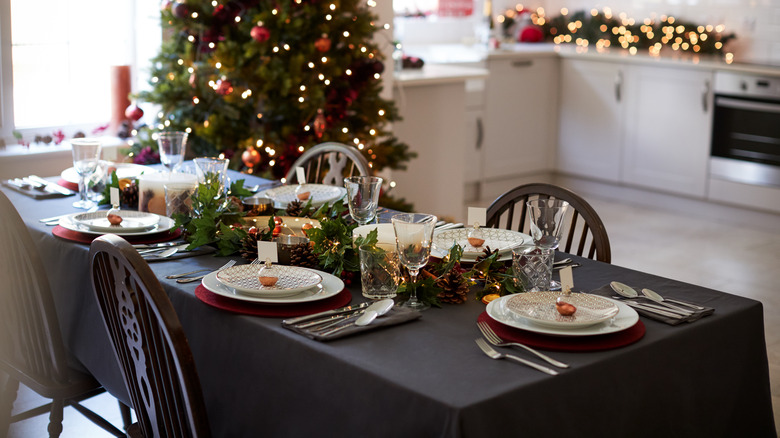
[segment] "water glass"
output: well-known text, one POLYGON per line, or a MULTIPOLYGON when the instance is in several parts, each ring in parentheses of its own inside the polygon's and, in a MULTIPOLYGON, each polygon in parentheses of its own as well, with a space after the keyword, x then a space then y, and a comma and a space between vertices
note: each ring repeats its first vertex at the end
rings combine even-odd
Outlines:
POLYGON ((382 299, 395 297, 400 280, 400 267, 398 255, 395 251, 386 251, 377 247, 359 247, 360 268, 362 291, 363 296, 370 299, 382 299))
POLYGON ((431 306, 421 301, 416 296, 416 280, 420 269, 426 265, 429 259, 432 244, 434 228, 438 218, 434 215, 415 213, 403 213, 394 215, 391 220, 396 236, 396 244, 400 262, 409 270, 411 281, 411 288, 410 299, 401 306, 423 311, 431 306))
POLYGON ((535 199, 527 202, 530 220, 530 231, 535 244, 540 247, 556 249, 560 243, 565 225, 565 216, 569 206, 568 202, 557 199, 535 199))
POLYGON ((200 157, 194 159, 199 183, 209 186, 217 181, 219 186, 217 194, 217 197, 225 192, 225 188, 227 181, 227 172, 229 164, 229 159, 214 157, 200 157))
POLYGON ((367 176, 353 176, 344 179, 344 185, 347 191, 347 195, 348 205, 351 217, 360 225, 365 225, 372 221, 376 216, 379 196, 383 179, 379 177, 367 176))
POLYGON ((159 132, 157 137, 161 163, 167 168, 170 173, 178 167, 183 160, 186 153, 186 146, 188 135, 186 132, 176 131, 159 132))
POLYGON ((98 165, 101 149, 101 144, 99 139, 91 138, 81 138, 71 140, 72 152, 74 167, 79 176, 79 200, 73 203, 74 207, 82 209, 88 209, 95 205, 94 201, 88 198, 87 193, 87 177, 94 173, 98 165))
POLYGON ((546 291, 550 289, 554 253, 554 249, 535 246, 523 245, 513 249, 513 270, 515 277, 516 284, 521 287, 525 292, 538 291, 546 291))

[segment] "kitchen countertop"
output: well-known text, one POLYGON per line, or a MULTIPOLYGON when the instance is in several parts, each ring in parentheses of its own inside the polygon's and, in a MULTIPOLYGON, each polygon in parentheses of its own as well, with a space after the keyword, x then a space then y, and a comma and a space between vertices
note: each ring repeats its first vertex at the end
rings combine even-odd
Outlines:
POLYGON ((488 72, 485 68, 467 67, 457 65, 435 64, 430 64, 426 63, 422 69, 405 69, 394 74, 394 83, 402 85, 406 87, 411 86, 442 84, 456 82, 463 82, 470 79, 483 79, 488 76, 488 72))

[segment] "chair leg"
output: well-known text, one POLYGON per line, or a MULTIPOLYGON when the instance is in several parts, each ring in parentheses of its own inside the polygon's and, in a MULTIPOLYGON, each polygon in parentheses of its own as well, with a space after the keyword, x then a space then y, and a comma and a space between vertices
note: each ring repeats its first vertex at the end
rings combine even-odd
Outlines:
POLYGON ((121 401, 118 401, 120 411, 122 419, 124 429, 126 432, 132 423, 131 409, 121 401))
POLYGON ((63 430, 62 419, 63 421, 64 400, 60 399, 54 399, 52 402, 50 416, 50 421, 48 426, 49 438, 58 438, 63 430))
POLYGON ((0 437, 5 438, 7 437, 10 425, 11 415, 13 409, 13 405, 16 399, 19 386, 19 382, 4 373, 1 377, 6 379, 3 389, 0 401, 0 437))

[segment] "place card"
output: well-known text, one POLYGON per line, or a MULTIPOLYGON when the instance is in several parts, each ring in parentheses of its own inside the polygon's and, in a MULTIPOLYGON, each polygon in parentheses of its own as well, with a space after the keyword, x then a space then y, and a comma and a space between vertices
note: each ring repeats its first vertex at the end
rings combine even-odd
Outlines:
POLYGON ((304 168, 300 166, 296 166, 296 173, 297 179, 299 184, 305 184, 306 182, 306 178, 304 168))
POLYGON ((573 278, 573 271, 571 266, 565 266, 559 270, 560 281, 561 285, 561 290, 563 293, 567 293, 571 291, 574 287, 573 278))
POLYGON ((113 206, 117 207, 120 205, 120 201, 119 190, 117 187, 110 187, 110 204, 113 206))
POLYGON ((272 263, 278 263, 278 247, 276 242, 262 241, 257 241, 258 256, 258 260, 264 261, 270 259, 272 263))
POLYGON ((468 212, 467 227, 473 227, 476 222, 481 226, 485 226, 486 222, 486 209, 477 207, 468 207, 468 212))

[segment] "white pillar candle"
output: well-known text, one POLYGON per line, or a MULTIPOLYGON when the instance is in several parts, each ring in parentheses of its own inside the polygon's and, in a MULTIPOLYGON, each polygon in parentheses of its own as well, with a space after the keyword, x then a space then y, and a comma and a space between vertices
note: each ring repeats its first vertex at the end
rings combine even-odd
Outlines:
POLYGON ((378 236, 377 247, 385 250, 386 251, 395 251, 396 247, 395 232, 392 224, 385 223, 383 224, 370 224, 358 227, 353 230, 353 240, 360 236, 366 237, 372 230, 377 229, 378 236))

